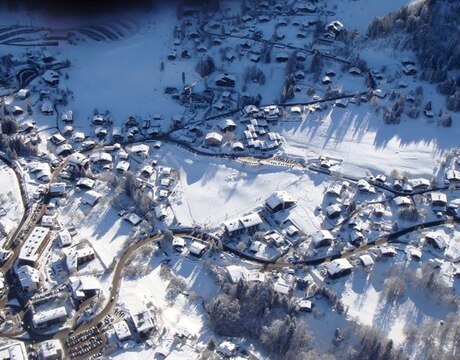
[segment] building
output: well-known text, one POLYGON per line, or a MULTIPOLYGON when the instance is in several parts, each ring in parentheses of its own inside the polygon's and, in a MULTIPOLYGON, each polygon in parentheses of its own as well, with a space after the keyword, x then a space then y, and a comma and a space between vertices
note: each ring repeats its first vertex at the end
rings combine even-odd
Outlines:
POLYGON ((72 237, 70 233, 67 229, 63 230, 58 233, 58 239, 59 245, 62 249, 62 247, 70 246, 72 242, 72 237))
POLYGON ((74 152, 76 153, 71 154, 68 159, 69 164, 81 169, 82 168, 87 169, 89 166, 89 160, 86 156, 79 152, 74 152))
POLYGON ((39 359, 42 360, 61 360, 63 357, 63 350, 60 341, 55 339, 56 340, 48 340, 41 342, 39 349, 39 359))
POLYGON ((71 289, 73 298, 78 301, 83 301, 91 297, 95 296, 99 293, 101 286, 100 282, 93 276, 84 276, 80 277, 69 277, 69 285, 71 289))
POLYGON ((18 258, 21 263, 28 264, 34 266, 38 261, 46 244, 46 240, 50 231, 49 228, 38 226, 37 225, 24 243, 19 254, 18 258))
POLYGON ((46 327, 53 324, 65 322, 67 319, 67 312, 65 307, 62 306, 57 308, 38 312, 34 313, 32 317, 32 323, 35 328, 39 328, 46 327))
POLYGON ((124 219, 130 223, 131 225, 136 226, 143 220, 136 214, 134 213, 130 213, 126 215, 124 219))
POLYGON ((215 82, 216 86, 227 87, 234 87, 235 85, 236 80, 235 76, 224 73, 225 74, 218 75, 215 80, 215 82))
POLYGON ((81 203, 92 207, 97 204, 100 199, 102 196, 101 194, 93 190, 89 190, 83 194, 80 200, 81 203))
POLYGON ((119 341, 124 341, 130 339, 132 336, 131 332, 127 323, 125 320, 123 320, 113 324, 113 328, 117 337, 119 341))
POLYGON ((432 206, 436 206, 443 207, 447 205, 447 196, 445 193, 439 192, 433 192, 429 194, 429 196, 432 206))
POLYGON ((59 183, 53 183, 49 185, 49 194, 52 196, 61 196, 65 195, 66 191, 66 183, 62 182, 57 182, 59 183))
POLYGON ((72 273, 77 271, 79 266, 92 260, 96 257, 93 249, 89 247, 85 247, 78 250, 76 247, 62 249, 66 257, 66 264, 68 271, 72 273))
POLYGON ((235 219, 224 222, 224 226, 226 234, 231 237, 237 236, 245 232, 249 233, 253 233, 259 230, 260 226, 263 222, 259 215, 257 213, 254 213, 235 219))
POLYGON ((144 144, 136 144, 138 145, 133 145, 131 148, 131 153, 141 157, 144 158, 144 159, 149 157, 150 152, 150 148, 148 145, 144 144))
POLYGON ((270 212, 275 213, 285 209, 287 209, 295 205, 295 201, 294 200, 289 194, 284 191, 278 191, 274 193, 270 196, 270 197, 266 199, 265 203, 267 208, 270 212))
POLYGON ((27 360, 28 358, 27 352, 25 346, 23 342, 14 342, 16 343, 11 343, 4 346, 0 347, 0 359, 5 360, 27 360))
POLYGON ((334 238, 330 231, 326 230, 321 230, 316 233, 312 236, 312 240, 314 245, 316 248, 321 247, 330 246, 334 238))
POLYGON ((135 329, 137 333, 141 335, 145 335, 155 328, 155 326, 152 318, 148 310, 146 310, 133 314, 131 314, 131 318, 135 329))
POLYGON ((429 232, 425 234, 425 241, 430 244, 437 250, 441 251, 445 250, 446 246, 446 241, 444 237, 439 233, 435 232, 429 232))
POLYGON ((329 277, 334 279, 351 273, 353 267, 347 259, 336 259, 327 264, 326 267, 327 273, 329 277))
POLYGON ((209 146, 219 146, 222 144, 223 136, 220 134, 216 132, 212 132, 205 135, 205 144, 209 146))
POLYGON ((218 126, 221 131, 225 132, 229 131, 233 131, 236 129, 236 125, 235 122, 231 119, 224 119, 218 123, 218 126))
POLYGON ((190 245, 189 250, 190 254, 195 256, 197 257, 201 257, 204 253, 206 250, 207 245, 203 243, 198 241, 195 241, 190 245))
POLYGON ((329 219, 334 219, 339 217, 341 213, 341 209, 340 205, 336 204, 331 204, 333 205, 329 205, 325 210, 326 210, 326 214, 329 219))
POLYGON ((19 267, 17 271, 17 275, 19 279, 20 284, 24 291, 29 292, 33 292, 37 291, 40 283, 40 275, 38 270, 32 267, 27 265, 22 265, 24 266, 19 267))

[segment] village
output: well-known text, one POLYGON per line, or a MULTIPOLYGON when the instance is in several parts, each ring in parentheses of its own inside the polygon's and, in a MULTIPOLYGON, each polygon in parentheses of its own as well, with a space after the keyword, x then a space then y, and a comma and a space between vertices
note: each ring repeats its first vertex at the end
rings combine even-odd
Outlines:
MULTIPOLYGON (((221 12, 182 4, 177 10, 155 14, 152 21, 115 20, 54 30, 25 23, 0 27, 0 46, 4 50, 0 65, 1 136, 0 141, 0 271, 0 353, 4 359, 80 359, 148 357, 163 359, 235 358, 259 359, 271 358, 263 346, 248 335, 233 336, 218 330, 219 298, 233 289, 261 287, 317 333, 312 340, 314 350, 339 356, 355 339, 346 326, 372 326, 402 351, 408 351, 408 324, 443 323, 460 308, 460 152, 458 148, 458 114, 448 109, 436 86, 420 79, 420 63, 412 52, 395 55, 384 51, 377 57, 356 45, 363 35, 360 23, 347 24, 349 10, 341 2, 307 1, 298 2, 220 1, 221 12), (116 55, 132 44, 139 47, 135 61, 127 51, 105 69, 93 74, 91 61, 107 63, 106 52, 113 48, 116 55), (126 68, 137 65, 140 76, 131 76, 126 68), (159 51, 157 57, 144 64, 146 55, 159 51), (114 82, 111 71, 117 72, 119 84, 114 82), (157 42, 151 40, 155 33, 162 33, 157 42), (79 52, 91 54, 90 60, 79 52)), ((458 344, 446 335, 442 350, 453 355, 458 344)), ((420 349, 404 358, 421 358, 420 349)))

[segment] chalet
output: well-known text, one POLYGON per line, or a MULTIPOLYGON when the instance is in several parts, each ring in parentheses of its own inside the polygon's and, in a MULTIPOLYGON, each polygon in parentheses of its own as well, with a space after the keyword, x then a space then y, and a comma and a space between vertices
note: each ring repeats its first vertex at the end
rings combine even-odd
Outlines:
POLYGON ((184 238, 180 237, 174 237, 172 243, 173 248, 177 251, 182 252, 186 244, 184 238))
POLYGON ((383 256, 391 257, 396 255, 396 249, 393 247, 389 246, 385 246, 380 248, 380 254, 383 256))
POLYGON ((373 214, 378 217, 379 217, 383 216, 385 212, 385 208, 383 204, 379 203, 378 203, 373 206, 373 214))
POLYGON ((258 17, 258 21, 261 23, 268 22, 270 21, 270 17, 267 15, 261 15, 258 17))
POLYGON ((358 76, 362 74, 362 71, 357 67, 351 67, 349 70, 349 72, 351 75, 358 76))
POLYGON ((76 131, 72 134, 71 139, 75 142, 83 142, 85 139, 85 133, 81 131, 76 131))
POLYGON ((374 265, 374 261, 370 255, 368 254, 364 254, 360 256, 359 257, 359 258, 362 264, 365 268, 369 268, 373 266, 374 265))
POLYGON ((22 100, 23 100, 27 99, 30 95, 30 91, 27 89, 20 89, 17 93, 17 97, 22 100))
POLYGON ((72 147, 70 144, 66 143, 59 145, 55 150, 55 154, 58 156, 67 156, 71 154, 72 152, 72 147))
POLYGON ((427 179, 421 178, 417 178, 415 179, 409 179, 409 183, 413 188, 413 189, 417 191, 424 190, 428 189, 430 186, 431 185, 429 180, 427 179))
POLYGON ((300 70, 299 70, 294 73, 294 77, 298 80, 301 80, 305 78, 305 74, 304 71, 300 70))
POLYGON ((56 220, 56 214, 52 214, 54 215, 43 215, 40 221, 40 225, 43 227, 53 228, 55 226, 56 220))
POLYGON ((123 218, 132 225, 135 226, 137 226, 142 220, 137 214, 133 213, 129 213, 123 218))
POLYGON ((73 299, 77 301, 77 302, 81 302, 85 300, 95 296, 99 293, 101 286, 100 282, 93 276, 87 276, 77 277, 71 276, 69 279, 69 283, 71 290, 73 299))
POLYGON ((306 54, 303 52, 297 52, 296 56, 296 60, 300 62, 302 62, 306 60, 306 54))
POLYGON ((368 181, 364 179, 360 179, 357 184, 358 190, 359 192, 367 194, 371 194, 375 193, 375 188, 371 185, 370 185, 368 181))
POLYGON ((321 230, 312 235, 312 239, 313 243, 316 248, 329 246, 331 245, 334 238, 330 231, 326 230, 321 230))
POLYGON ((17 116, 23 114, 24 112, 24 110, 19 106, 15 105, 14 107, 13 105, 13 109, 12 111, 13 115, 17 116))
POLYGON ((355 246, 360 246, 361 243, 365 240, 364 236, 361 231, 357 230, 358 229, 353 229, 350 233, 350 243, 355 246))
POLYGON ((413 60, 406 58, 402 60, 403 67, 404 66, 411 65, 415 66, 416 64, 417 63, 413 60))
POLYGON ((223 342, 219 344, 216 350, 217 352, 218 353, 224 356, 229 358, 234 357, 237 353, 238 349, 237 345, 229 341, 223 341, 223 342))
POLYGON ((149 165, 146 165, 142 167, 140 172, 141 176, 145 177, 146 178, 150 178, 154 171, 153 167, 149 165))
POLYGON ((124 160, 120 160, 117 164, 116 168, 116 172, 120 174, 124 174, 125 172, 129 170, 130 164, 129 162, 124 160))
POLYGON ((132 154, 139 156, 145 159, 149 157, 150 152, 150 148, 148 145, 144 144, 136 144, 138 145, 133 145, 130 150, 132 154))
POLYGON ((405 75, 409 75, 408 76, 417 74, 417 70, 415 66, 410 64, 406 65, 405 65, 402 70, 405 75))
POLYGON ((83 194, 80 200, 81 203, 92 207, 98 203, 102 196, 101 194, 93 190, 89 190, 83 194))
POLYGON ((205 243, 199 241, 195 241, 190 245, 189 250, 190 254, 198 258, 202 256, 206 250, 206 246, 207 247, 205 243))
POLYGON ((97 152, 99 153, 95 153, 91 154, 90 159, 90 161, 98 165, 105 165, 112 164, 113 160, 111 155, 109 153, 105 152, 97 152))
POLYGON ((332 80, 331 77, 327 76, 324 76, 322 79, 322 84, 327 85, 331 84, 332 80))
POLYGON ((342 185, 337 183, 330 183, 327 188, 326 190, 326 194, 332 196, 336 197, 340 197, 342 193, 343 189, 342 185))
POLYGON ((304 299, 299 302, 298 307, 299 311, 310 312, 312 312, 314 304, 309 300, 304 299))
POLYGON ((336 259, 332 261, 328 264, 326 266, 326 270, 329 277, 333 279, 346 275, 350 274, 353 268, 349 261, 348 260, 343 258, 344 259, 336 259))
POLYGON ((330 205, 325 209, 327 217, 330 219, 334 219, 339 217, 341 213, 341 209, 340 205, 336 204, 331 204, 333 205, 330 205))
POLYGON ((344 98, 340 99, 338 99, 335 101, 335 105, 336 107, 345 108, 348 106, 348 101, 349 103, 348 99, 344 98))
POLYGON ((445 207, 447 204, 447 196, 445 193, 439 192, 433 192, 428 195, 432 206, 439 207, 445 207))
POLYGON ((87 169, 89 165, 89 160, 86 156, 79 152, 74 152, 76 153, 71 154, 68 159, 69 165, 82 169, 82 168, 87 169))
POLYGON ((223 136, 220 134, 216 132, 212 132, 205 135, 205 144, 209 146, 219 146, 222 144, 223 136))
POLYGON ((385 90, 379 89, 377 89, 372 91, 372 95, 382 99, 386 97, 387 96, 387 92, 385 90))
MULTIPOLYGON (((160 221, 162 221, 167 218, 167 213, 166 209, 164 205, 158 205, 154 207, 155 213, 156 218, 160 221)), ((170 180, 168 179, 163 179, 166 180, 170 180)))
POLYGON ((284 63, 288 61, 289 59, 289 55, 286 53, 278 53, 277 55, 276 53, 275 60, 279 63, 284 63))
POLYGON ((295 202, 293 198, 287 193, 283 191, 277 191, 265 200, 265 204, 267 208, 270 212, 275 213, 285 209, 287 209, 294 206, 295 202))
POLYGON ((446 171, 445 176, 447 181, 449 181, 449 183, 460 183, 460 171, 459 171, 455 169, 450 169, 446 171))
POLYGON ((232 146, 232 150, 235 151, 244 151, 245 149, 243 143, 242 143, 238 141, 238 142, 233 143, 232 146))
POLYGON ((262 246, 262 243, 259 241, 253 241, 250 246, 249 251, 250 251, 254 253, 260 252, 259 251, 262 246))
POLYGON ((435 232, 429 232, 425 234, 425 239, 426 243, 430 244, 437 250, 441 251, 445 250, 446 246, 446 241, 444 237, 439 233, 435 232))
POLYGON ((53 145, 58 146, 64 143, 66 140, 61 134, 57 132, 58 133, 53 134, 49 139, 49 140, 53 145))
POLYGON ((224 226, 226 234, 231 237, 240 235, 245 232, 251 234, 259 230, 260 226, 263 222, 259 215, 256 213, 254 213, 235 219, 224 222, 224 226))
POLYGON ((248 22, 253 20, 253 18, 249 15, 245 15, 240 19, 244 22, 248 22))
POLYGON ((92 119, 92 121, 91 121, 93 125, 104 125, 105 121, 105 120, 104 116, 99 114, 95 114, 92 119))
POLYGON ((253 63, 258 63, 260 60, 260 55, 255 54, 251 54, 250 57, 250 61, 255 62, 253 63))
POLYGON ((66 183, 62 182, 58 182, 60 183, 51 183, 49 186, 49 194, 52 196, 62 196, 65 194, 66 190, 66 183))
POLYGON ((333 34, 338 34, 344 29, 344 25, 339 21, 336 20, 326 25, 325 30, 328 31, 335 33, 333 34))
POLYGON ((67 137, 72 135, 74 129, 73 128, 71 125, 67 125, 63 127, 62 134, 67 137))
POLYGON ((225 74, 218 75, 215 80, 215 82, 216 86, 227 87, 234 87, 235 85, 236 80, 235 76, 224 73, 225 74))
POLYGON ((64 111, 61 115, 61 121, 62 121, 67 124, 69 123, 73 123, 74 118, 73 117, 73 111, 71 110, 66 110, 68 111, 64 111))
POLYGON ((422 257, 422 253, 421 249, 413 247, 407 249, 409 257, 415 260, 420 261, 422 257))
POLYGON ((223 120, 219 122, 218 126, 221 131, 225 132, 229 131, 233 131, 236 129, 236 125, 234 121, 231 119, 223 119, 223 120))
POLYGON ((174 50, 173 50, 169 52, 167 57, 169 61, 170 60, 175 60, 177 57, 177 52, 174 50))
POLYGON ((41 113, 44 115, 50 116, 53 115, 54 111, 54 109, 53 105, 50 101, 46 100, 44 101, 43 101, 40 107, 41 113))
POLYGON ((398 207, 408 207, 413 205, 411 198, 407 196, 398 196, 394 198, 393 199, 394 204, 398 207))
POLYGON ((107 136, 108 133, 107 129, 101 126, 98 126, 94 131, 95 136, 99 138, 103 138, 107 136))

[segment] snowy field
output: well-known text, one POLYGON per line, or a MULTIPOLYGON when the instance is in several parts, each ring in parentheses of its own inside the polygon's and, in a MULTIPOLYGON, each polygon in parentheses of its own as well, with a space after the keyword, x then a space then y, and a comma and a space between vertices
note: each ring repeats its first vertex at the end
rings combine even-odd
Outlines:
POLYGON ((22 216, 24 209, 21 199, 20 191, 15 174, 3 161, 0 161, 0 222, 4 227, 7 234, 15 230, 22 216))
POLYGON ((293 195, 298 201, 298 205, 293 215, 303 230, 308 233, 317 229, 317 223, 309 218, 317 204, 321 203, 323 192, 322 175, 312 174, 277 166, 254 166, 243 164, 235 160, 205 157, 193 154, 177 147, 165 145, 163 150, 167 152, 162 160, 180 170, 181 175, 179 183, 175 190, 176 194, 171 201, 173 210, 178 220, 183 226, 201 224, 212 228, 219 225, 224 221, 241 215, 263 205, 266 199, 275 191, 284 190, 293 195))

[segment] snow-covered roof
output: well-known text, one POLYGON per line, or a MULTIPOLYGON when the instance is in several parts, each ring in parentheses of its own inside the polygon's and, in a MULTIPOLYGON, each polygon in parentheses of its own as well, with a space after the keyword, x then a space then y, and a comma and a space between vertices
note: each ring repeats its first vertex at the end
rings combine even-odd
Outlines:
POLYGON ((343 272, 346 271, 350 270, 353 268, 349 261, 346 259, 336 259, 327 264, 326 266, 327 272, 329 276, 333 276, 343 272))
POLYGON ((38 270, 32 267, 27 265, 24 265, 18 268, 17 275, 18 277, 22 287, 26 289, 30 288, 30 287, 39 283, 40 279, 40 274, 38 270))
POLYGON ((374 260, 372 258, 369 254, 364 254, 360 256, 359 257, 364 267, 369 267, 373 265, 374 264, 374 260))
POLYGON ((82 204, 93 206, 97 203, 102 196, 101 194, 93 190, 89 190, 82 195, 81 200, 80 200, 82 204))
POLYGON ((273 209, 279 206, 280 205, 288 203, 292 203, 295 201, 294 200, 287 192, 283 191, 277 191, 271 195, 265 200, 266 204, 269 208, 273 209))
POLYGON ((41 249, 43 241, 44 241, 50 230, 46 227, 36 226, 32 232, 24 243, 22 247, 18 258, 23 261, 34 262, 38 259, 40 253, 39 249, 41 249))
POLYGON ((67 312, 65 306, 60 307, 35 313, 33 316, 32 320, 35 327, 37 327, 47 323, 51 321, 66 317, 67 317, 67 312))
POLYGON ((262 224, 262 220, 258 214, 257 213, 253 213, 240 218, 241 223, 242 223, 244 228, 248 228, 256 226, 262 224))
POLYGON ((118 322, 114 324, 113 323, 113 328, 117 337, 120 341, 124 341, 132 336, 131 332, 127 323, 125 320, 122 320, 118 322))
POLYGON ((139 333, 144 333, 154 328, 154 324, 152 319, 148 310, 146 310, 131 315, 132 320, 136 330, 139 333))
POLYGON ((204 243, 197 241, 193 241, 189 248, 190 253, 197 256, 201 255, 204 250, 206 249, 206 245, 204 243))

